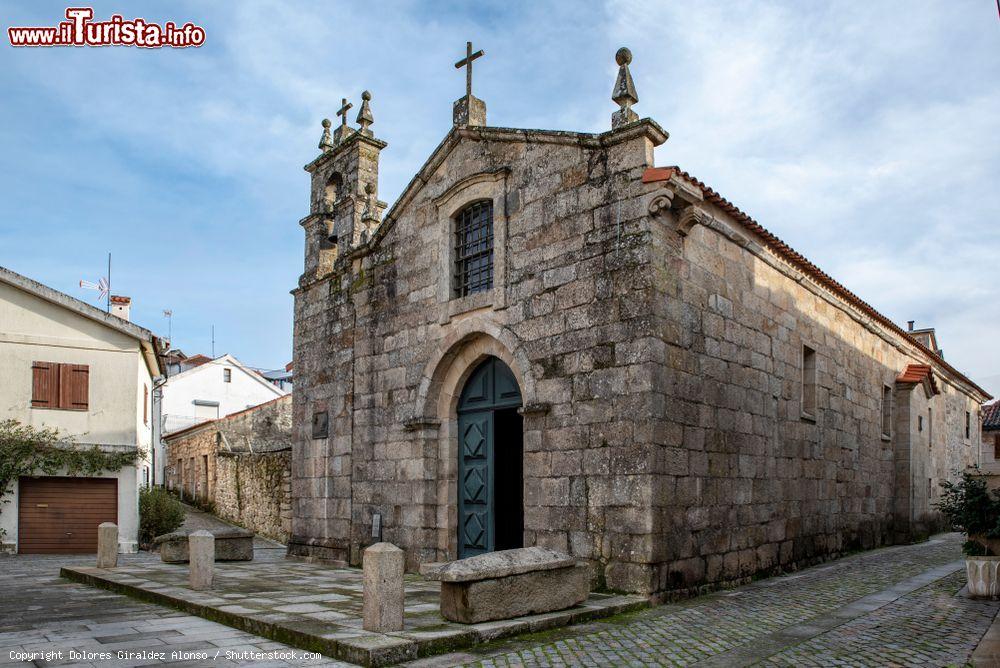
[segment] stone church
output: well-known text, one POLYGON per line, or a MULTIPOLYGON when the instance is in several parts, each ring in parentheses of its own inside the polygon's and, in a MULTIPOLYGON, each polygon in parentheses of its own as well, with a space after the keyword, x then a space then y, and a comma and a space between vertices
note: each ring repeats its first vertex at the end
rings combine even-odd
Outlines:
POLYGON ((980 458, 979 409, 989 396, 932 349, 900 328, 697 178, 678 167, 656 167, 653 155, 669 136, 654 120, 638 118, 628 49, 620 49, 610 130, 598 134, 489 126, 484 102, 472 95, 472 44, 465 56, 466 94, 454 104, 453 125, 391 208, 377 197, 380 152, 388 145, 373 133, 372 96, 366 90, 353 128, 345 99, 335 128, 326 120, 318 157, 304 167, 311 177, 310 213, 304 219, 305 265, 295 298, 293 516, 290 555, 359 565, 363 548, 381 538, 404 548, 408 566, 536 544, 565 551, 591 563, 595 587, 643 593, 655 599, 800 566, 848 551, 914 539, 939 528, 934 506, 939 482, 980 458))

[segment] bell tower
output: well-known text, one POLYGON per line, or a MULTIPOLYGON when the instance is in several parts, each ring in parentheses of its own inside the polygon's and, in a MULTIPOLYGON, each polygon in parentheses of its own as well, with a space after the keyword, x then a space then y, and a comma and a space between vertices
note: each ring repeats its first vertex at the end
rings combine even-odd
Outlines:
POLYGON ((376 138, 370 128, 374 121, 370 106, 371 92, 363 91, 362 104, 356 119, 359 128, 348 126, 347 113, 354 106, 345 99, 337 113, 341 122, 332 133, 330 120, 323 119, 323 132, 319 145, 321 155, 304 167, 311 175, 311 193, 310 214, 300 221, 306 233, 305 256, 305 271, 300 280, 300 285, 324 278, 331 273, 338 256, 366 242, 379 223, 387 204, 378 199, 378 164, 380 152, 388 144, 376 138))

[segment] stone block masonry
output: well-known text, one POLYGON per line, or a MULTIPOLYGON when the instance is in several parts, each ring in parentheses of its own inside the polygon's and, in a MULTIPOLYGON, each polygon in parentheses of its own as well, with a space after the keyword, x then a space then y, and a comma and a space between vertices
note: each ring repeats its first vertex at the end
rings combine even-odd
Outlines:
POLYGON ((291 396, 284 396, 272 401, 220 419, 204 423, 166 436, 166 458, 173 466, 167 482, 174 490, 183 489, 185 498, 194 498, 210 505, 218 516, 260 535, 282 542, 288 539, 291 523, 291 396))
POLYGON ((676 168, 655 168, 652 151, 668 137, 652 120, 634 120, 630 53, 622 51, 614 131, 598 134, 456 125, 384 216, 377 195, 378 160, 385 143, 357 135, 330 146, 305 168, 312 178, 311 211, 301 222, 306 234, 305 266, 295 296, 291 554, 359 565, 364 547, 384 539, 404 549, 407 567, 459 558, 460 549, 488 552, 498 540, 565 551, 590 565, 594 586, 641 593, 657 600, 797 567, 850 551, 922 537, 939 526, 934 506, 940 481, 978 459, 979 431, 965 432, 966 413, 977 417, 985 391, 698 180, 676 168), (522 404, 504 431, 469 402, 470 380, 491 357, 509 368, 522 404), (458 225, 472 209, 492 216, 474 245, 458 225), (916 382, 906 370, 915 365, 928 369, 916 382), (500 470, 516 472, 502 484, 494 484, 500 470))

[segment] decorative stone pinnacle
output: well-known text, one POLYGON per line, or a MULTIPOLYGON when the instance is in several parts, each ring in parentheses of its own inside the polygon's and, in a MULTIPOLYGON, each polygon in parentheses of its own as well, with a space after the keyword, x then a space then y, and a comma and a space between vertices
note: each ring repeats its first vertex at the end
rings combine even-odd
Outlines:
POLYGON ((359 133, 370 138, 373 134, 369 127, 374 122, 369 103, 372 97, 371 93, 365 89, 362 94, 362 104, 356 120, 360 127, 359 133))
POLYGON ((485 55, 483 50, 472 52, 472 41, 468 41, 466 49, 466 57, 454 64, 456 69, 466 68, 466 95, 455 102, 453 106, 453 124, 460 127, 471 126, 486 126, 486 107, 484 102, 472 95, 472 67, 473 61, 485 55))
POLYGON ((621 107, 612 116, 612 129, 618 128, 638 120, 638 116, 630 107, 639 101, 633 80, 629 70, 629 65, 632 60, 632 54, 628 48, 622 47, 617 52, 615 57, 619 70, 612 94, 612 100, 621 107))
POLYGON ((323 118, 322 123, 323 131, 319 145, 320 149, 325 151, 333 148, 334 144, 331 137, 330 128, 332 124, 330 119, 323 118))
POLYGON ((342 98, 342 107, 337 111, 337 115, 341 117, 341 125, 334 131, 333 138, 334 144, 339 144, 353 134, 356 131, 348 126, 347 112, 354 106, 346 98, 342 98))

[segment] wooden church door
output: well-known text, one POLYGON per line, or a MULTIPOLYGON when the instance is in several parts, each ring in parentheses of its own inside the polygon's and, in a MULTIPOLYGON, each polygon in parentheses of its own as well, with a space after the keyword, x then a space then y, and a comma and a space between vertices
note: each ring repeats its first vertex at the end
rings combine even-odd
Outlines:
POLYGON ((458 409, 458 558, 465 558, 497 549, 497 503, 501 502, 502 524, 499 550, 520 539, 509 537, 523 532, 523 511, 521 470, 523 461, 521 423, 515 409, 521 405, 521 395, 516 379, 507 365, 496 357, 489 357, 473 371, 461 393, 458 409))

